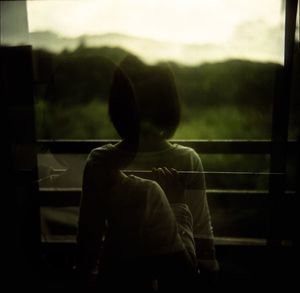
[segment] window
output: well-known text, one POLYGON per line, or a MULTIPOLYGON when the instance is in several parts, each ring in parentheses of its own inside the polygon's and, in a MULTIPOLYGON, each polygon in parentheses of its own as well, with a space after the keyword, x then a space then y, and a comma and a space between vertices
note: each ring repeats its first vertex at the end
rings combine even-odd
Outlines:
POLYGON ((38 138, 75 139, 99 139, 118 138, 110 124, 106 112, 107 95, 112 68, 101 57, 117 63, 128 53, 136 55, 145 62, 151 64, 163 61, 170 61, 174 70, 182 102, 182 119, 179 129, 175 135, 175 139, 263 139, 271 137, 272 112, 272 103, 276 82, 276 72, 283 62, 283 35, 284 15, 281 1, 275 0, 261 2, 251 1, 245 2, 236 0, 192 1, 144 1, 128 0, 120 1, 28 1, 28 18, 31 41, 39 58, 52 58, 51 74, 45 82, 51 83, 56 91, 51 95, 46 89, 45 83, 40 88, 37 105, 38 138))
MULTIPOLYGON (((113 68, 127 54, 134 54, 144 62, 150 64, 168 61, 173 68, 182 102, 182 121, 173 139, 188 140, 271 140, 273 100, 277 89, 277 74, 283 64, 284 28, 284 9, 281 1, 275 0, 260 2, 252 1, 216 0, 207 2, 193 1, 127 1, 27 1, 29 41, 33 45, 36 77, 36 123, 38 139, 118 139, 117 135, 109 121, 107 113, 107 99, 113 68)), ((266 206, 246 206, 242 212, 240 202, 229 213, 234 214, 238 209, 241 213, 226 226, 234 227, 230 232, 220 225, 226 212, 226 203, 219 203, 216 196, 209 198, 213 207, 213 217, 217 223, 217 235, 264 237, 266 230, 266 206), (238 228, 237 223, 252 218, 248 228, 238 228), (263 223, 261 230, 252 230, 263 223)), ((206 171, 213 172, 254 173, 269 173, 270 157, 268 152, 231 152, 227 153, 218 152, 201 155, 206 171)), ((54 154, 50 148, 39 155, 39 170, 42 178, 54 170, 68 169, 63 178, 63 186, 80 187, 83 165, 87 154, 54 154)), ((261 191, 265 195, 268 189, 268 176, 239 179, 224 177, 210 181, 208 186, 212 194, 217 190, 243 192, 261 191)), ((297 133, 297 122, 290 124, 291 138, 297 133)))

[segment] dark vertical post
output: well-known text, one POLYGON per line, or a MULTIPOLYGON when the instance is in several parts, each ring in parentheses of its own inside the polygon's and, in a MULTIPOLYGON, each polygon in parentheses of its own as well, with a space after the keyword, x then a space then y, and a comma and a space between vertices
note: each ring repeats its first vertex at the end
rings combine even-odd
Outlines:
POLYGON ((272 141, 270 169, 271 174, 269 184, 269 216, 268 255, 269 270, 266 272, 267 282, 275 286, 280 285, 291 286, 296 279, 293 277, 294 273, 292 266, 294 255, 293 249, 284 247, 283 239, 292 239, 293 237, 290 226, 294 224, 287 221, 292 219, 289 216, 292 211, 292 207, 285 205, 286 199, 285 199, 287 160, 287 147, 290 104, 291 86, 294 58, 295 34, 297 6, 298 0, 286 0, 285 15, 285 30, 284 53, 284 64, 279 73, 276 85, 276 92, 274 96, 273 107, 272 134, 272 141), (281 176, 275 176, 274 173, 281 173, 281 176))
POLYGON ((297 143, 298 147, 298 150, 296 155, 297 157, 296 176, 296 193, 295 206, 294 206, 292 211, 293 213, 292 219, 294 219, 295 223, 293 223, 293 226, 295 229, 294 233, 293 238, 292 238, 295 243, 295 247, 298 247, 299 241, 299 232, 297 228, 299 228, 298 225, 299 225, 297 219, 298 217, 300 197, 300 124, 299 126, 299 130, 297 143))
POLYGON ((272 143, 270 169, 270 173, 282 173, 283 175, 279 177, 274 175, 270 176, 269 192, 270 194, 270 212, 269 235, 269 245, 280 244, 284 230, 284 217, 281 205, 285 190, 287 151, 288 128, 289 116, 290 95, 294 50, 297 4, 298 0, 286 0, 285 23, 284 63, 284 65, 279 73, 277 85, 278 87, 276 94, 274 95, 273 110, 272 139, 272 143))
POLYGON ((1 57, 1 112, 4 131, 1 143, 5 150, 2 157, 5 163, 1 166, 6 169, 3 189, 6 190, 1 200, 8 199, 8 205, 2 205, 1 212, 7 214, 4 225, 9 227, 8 233, 3 233, 4 239, 8 246, 9 253, 3 252, 9 259, 9 267, 3 266, 3 270, 10 274, 13 278, 9 285, 11 290, 14 285, 23 289, 29 285, 31 290, 34 290, 33 286, 39 280, 40 238, 40 223, 37 178, 37 160, 35 144, 35 120, 34 101, 32 55, 31 46, 26 46, 29 40, 29 36, 26 1, 1 1, 0 5, 1 57))
POLYGON ((11 283, 13 285, 21 282, 23 289, 27 284, 31 287, 39 280, 38 275, 40 251, 40 224, 38 194, 37 177, 37 158, 35 142, 35 118, 32 61, 32 51, 30 46, 20 46, 16 47, 0 47, 1 59, 1 93, 2 105, 1 110, 4 123, 5 134, 2 143, 5 147, 5 154, 3 154, 7 171, 4 184, 5 196, 10 204, 4 207, 8 215, 7 224, 12 224, 8 235, 3 235, 9 243, 11 272, 16 283, 11 283))

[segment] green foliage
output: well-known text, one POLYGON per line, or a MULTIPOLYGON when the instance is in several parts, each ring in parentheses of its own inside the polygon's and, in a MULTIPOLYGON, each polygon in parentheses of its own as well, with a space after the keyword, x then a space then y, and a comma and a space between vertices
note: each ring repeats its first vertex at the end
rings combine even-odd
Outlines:
POLYGON ((179 139, 203 138, 206 139, 246 139, 244 138, 260 139, 271 138, 271 115, 252 108, 247 109, 238 105, 222 105, 217 105, 206 107, 191 108, 185 105, 182 110, 182 122, 175 134, 174 138, 179 139))
MULTIPOLYGON (((272 102, 276 81, 276 75, 281 66, 276 64, 268 64, 239 60, 230 60, 223 62, 202 64, 198 66, 186 66, 170 63, 176 79, 182 102, 182 122, 174 138, 186 139, 197 138, 213 139, 220 138, 263 138, 270 137, 272 102)), ((106 111, 106 105, 115 64, 119 63, 125 55, 129 53, 119 48, 88 48, 80 45, 75 51, 65 51, 59 54, 54 54, 40 50, 35 52, 38 64, 45 65, 39 67, 38 74, 48 82, 39 88, 37 101, 37 118, 38 138, 74 138, 79 139, 114 138, 118 137, 110 124, 106 111)))
POLYGON ((107 111, 107 105, 98 99, 94 99, 94 100, 84 105, 76 105, 65 107, 64 105, 58 104, 54 105, 45 101, 39 101, 36 106, 37 118, 37 137, 48 139, 88 139, 111 138, 118 138, 117 134, 110 122, 107 111))
POLYGON ((277 73, 281 66, 276 64, 251 62, 243 60, 230 60, 223 62, 205 64, 195 67, 189 67, 173 65, 174 71, 176 75, 180 92, 185 103, 197 106, 207 106, 224 104, 237 105, 241 105, 254 108, 263 107, 268 110, 273 98, 275 82, 277 73))

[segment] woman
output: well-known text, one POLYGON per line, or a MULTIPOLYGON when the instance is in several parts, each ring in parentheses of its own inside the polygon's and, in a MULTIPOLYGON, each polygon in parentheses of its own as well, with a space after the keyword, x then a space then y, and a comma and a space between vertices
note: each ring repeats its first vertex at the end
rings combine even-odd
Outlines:
POLYGON ((104 240, 100 269, 103 283, 108 284, 107 281, 116 275, 116 267, 123 268, 122 272, 117 274, 117 278, 122 280, 122 284, 129 282, 131 287, 134 283, 138 286, 153 284, 153 280, 158 280, 159 288, 186 288, 194 276, 196 264, 194 236, 201 237, 203 252, 210 260, 200 260, 200 264, 211 262, 215 265, 212 231, 206 197, 202 165, 199 157, 194 150, 178 145, 171 144, 168 140, 174 133, 179 123, 180 109, 178 96, 173 76, 169 68, 165 66, 146 66, 134 57, 126 57, 115 72, 110 94, 109 107, 110 118, 122 140, 115 145, 109 144, 93 150, 89 156, 84 173, 82 198, 80 212, 78 236, 78 267, 84 272, 89 272, 95 267, 98 257, 100 239, 104 240), (123 169, 142 170, 153 170, 152 181, 134 176, 127 176, 123 169), (187 177, 182 181, 179 177, 177 170, 198 171, 197 175, 187 177), (136 279, 141 280, 141 284, 137 284, 136 279), (131 275, 135 275, 133 283, 131 275))

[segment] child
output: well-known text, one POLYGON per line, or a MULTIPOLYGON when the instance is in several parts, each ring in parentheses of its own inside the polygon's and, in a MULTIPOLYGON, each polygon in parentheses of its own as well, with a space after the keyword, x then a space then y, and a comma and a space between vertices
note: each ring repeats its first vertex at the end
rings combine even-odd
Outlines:
POLYGON ((197 244, 197 255, 200 272, 213 272, 218 271, 218 262, 216 261, 211 221, 205 188, 205 180, 201 160, 197 153, 191 148, 177 144, 173 144, 168 141, 174 134, 180 122, 180 107, 179 96, 171 69, 167 65, 147 66, 133 56, 129 56, 123 60, 114 76, 109 102, 109 113, 112 122, 123 141, 115 145, 105 145, 106 150, 115 150, 124 155, 130 153, 136 153, 134 158, 126 168, 133 170, 150 170, 156 167, 164 167, 173 168, 179 171, 188 171, 189 175, 184 177, 183 183, 185 190, 185 199, 193 217, 193 231, 197 244))

